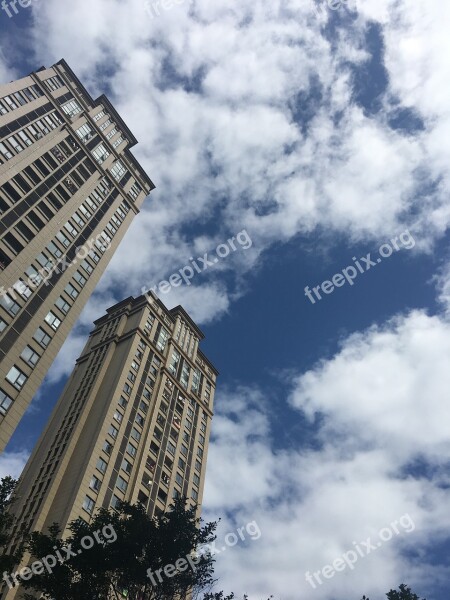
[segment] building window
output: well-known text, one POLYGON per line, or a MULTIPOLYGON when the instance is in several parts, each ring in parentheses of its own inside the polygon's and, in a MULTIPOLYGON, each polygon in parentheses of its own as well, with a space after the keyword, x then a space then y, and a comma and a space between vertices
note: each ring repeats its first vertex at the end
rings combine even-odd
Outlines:
POLYGON ((160 488, 158 489, 158 493, 157 495, 159 499, 163 502, 166 502, 167 498, 167 493, 163 490, 160 488))
POLYGON ((64 227, 69 234, 73 237, 76 237, 77 233, 77 230, 69 221, 65 223, 64 227))
POLYGON ((107 139, 109 140, 118 132, 117 128, 114 127, 106 136, 107 139))
POLYGON ((0 335, 6 329, 7 325, 7 324, 4 320, 0 318, 0 335))
POLYGON ((184 361, 183 364, 180 380, 181 385, 186 389, 187 389, 189 381, 190 371, 190 367, 186 361, 184 361))
POLYGON ((21 390, 27 380, 27 376, 15 366, 13 366, 8 373, 6 377, 7 381, 13 385, 16 389, 21 390))
POLYGON ((113 495, 110 505, 114 510, 119 510, 121 504, 121 500, 115 495, 113 495))
POLYGON ((130 443, 127 444, 127 448, 126 450, 127 452, 130 456, 135 457, 137 453, 137 449, 130 443))
POLYGON ((111 118, 110 120, 109 118, 104 122, 102 123, 100 127, 100 131, 104 131, 108 126, 112 124, 111 118))
POLYGON ((33 337, 33 339, 37 341, 43 348, 47 348, 51 340, 51 337, 47 334, 39 327, 36 331, 33 337))
POLYGON ((28 277, 31 284, 35 287, 36 287, 41 283, 42 279, 42 277, 38 271, 31 265, 31 266, 26 269, 25 273, 28 277))
POLYGON ((203 446, 205 442, 205 437, 201 434, 199 436, 199 441, 203 446))
POLYGON ((122 465, 121 467, 127 474, 131 474, 132 470, 132 465, 127 459, 123 459, 122 465))
POLYGON ((125 382, 123 390, 126 394, 130 395, 132 391, 132 389, 130 385, 126 383, 125 382))
MULTIPOLYGON (((149 498, 142 490, 139 490, 137 501, 144 506, 145 506, 148 504, 149 498)), ((155 516, 156 514, 156 508, 155 510, 155 516)))
POLYGON ((19 279, 13 286, 14 289, 26 300, 32 295, 32 291, 23 281, 19 279))
POLYGON ((103 446, 103 450, 106 454, 110 455, 113 449, 113 445, 108 441, 105 441, 103 446))
POLYGON ((127 406, 128 402, 122 395, 119 400, 119 406, 125 409, 127 406))
POLYGON ((133 427, 132 431, 131 432, 131 437, 137 441, 138 443, 141 437, 141 434, 137 429, 133 427))
POLYGON ((96 114, 93 118, 96 122, 102 118, 104 115, 105 117, 105 112, 102 110, 96 114))
POLYGON ((89 257, 96 263, 98 263, 100 259, 100 257, 95 251, 91 250, 89 253, 89 257))
POLYGON ((154 474, 156 466, 156 464, 149 456, 146 461, 146 463, 145 467, 153 474, 154 474))
POLYGON ((133 183, 128 193, 133 200, 136 200, 138 196, 141 192, 142 190, 138 184, 137 183, 133 183))
POLYGON ((180 451, 183 456, 187 456, 188 452, 188 448, 183 444, 182 443, 180 451))
POLYGON ((13 156, 13 155, 7 148, 4 144, 0 142, 0 152, 2 155, 6 160, 10 160, 13 156))
POLYGON ((186 467, 186 464, 184 460, 180 457, 179 458, 178 463, 178 467, 182 470, 184 471, 186 467))
POLYGON ((201 459, 203 456, 203 449, 199 447, 197 449, 197 454, 201 459))
POLYGON ((200 484, 200 477, 196 474, 194 472, 193 479, 193 483, 197 486, 201 485, 200 484))
POLYGON ((0 305, 8 312, 13 316, 14 316, 19 312, 21 307, 18 303, 11 299, 9 295, 7 294, 3 294, 5 295, 0 295, 0 305))
POLYGON ((151 312, 148 317, 145 325, 145 329, 149 332, 151 331, 153 324, 155 320, 155 317, 151 312))
POLYGON ((145 421, 143 417, 138 413, 137 412, 135 420, 138 425, 142 427, 143 427, 145 421))
POLYGON ((152 441, 150 445, 150 451, 156 454, 159 452, 159 447, 156 443, 152 441))
POLYGON ((117 410, 116 410, 113 416, 114 419, 119 423, 121 423, 123 419, 123 415, 117 410))
POLYGON ((87 142, 92 136, 92 130, 90 126, 86 123, 80 127, 76 130, 76 133, 80 139, 84 142, 87 142))
POLYGON ((118 433, 118 429, 112 425, 111 425, 108 430, 108 434, 112 436, 115 440, 117 437, 118 433))
POLYGON ((61 320, 57 318, 55 314, 51 311, 50 311, 45 318, 45 321, 49 324, 52 329, 56 331, 59 327, 61 323, 61 320))
POLYGON ((120 181, 127 171, 121 160, 117 160, 112 166, 110 170, 110 172, 113 177, 116 181, 120 181))
POLYGON ((70 100, 70 101, 62 105, 61 107, 64 113, 70 117, 71 117, 77 114, 82 110, 79 104, 74 100, 70 100))
POLYGON ((101 458, 99 458, 97 462, 96 468, 102 473, 104 474, 106 471, 107 467, 107 463, 101 458))
POLYGON ((59 258, 62 256, 62 251, 58 248, 54 242, 50 242, 47 247, 47 248, 54 257, 59 258))
POLYGON ((128 484, 128 482, 120 476, 118 476, 116 486, 119 489, 123 492, 125 492, 127 488, 128 484))
POLYGON ((23 351, 21 355, 21 357, 29 366, 34 367, 37 363, 38 362, 40 357, 30 346, 26 346, 23 351))
MULTIPOLYGON (((94 475, 91 480, 89 487, 96 492, 97 492, 100 490, 101 484, 101 480, 99 479, 94 475)), ((87 511, 90 512, 92 511, 87 511)))
POLYGON ((67 314, 71 307, 70 304, 61 297, 60 297, 56 300, 55 305, 63 314, 67 314))
POLYGON ((195 394, 199 393, 201 378, 201 373, 199 369, 195 368, 193 374, 192 384, 191 389, 195 394))
POLYGON ((54 91, 59 88, 61 88, 64 84, 60 78, 59 76, 53 76, 49 78, 43 81, 43 82, 50 91, 54 91))
POLYGON ((199 500, 198 499, 198 492, 196 490, 192 489, 191 492, 191 498, 195 501, 199 500))
POLYGON ((175 350, 174 350, 172 354, 171 360, 169 364, 168 368, 171 374, 175 377, 176 377, 178 367, 181 356, 179 352, 175 350))
POLYGON ((81 266, 89 275, 93 272, 94 268, 86 259, 84 259, 81 264, 81 266))
POLYGON ((70 246, 71 242, 67 236, 61 231, 59 231, 56 235, 56 237, 61 244, 66 248, 70 246))
POLYGON ((82 506, 84 510, 91 514, 92 514, 93 510, 95 506, 95 501, 91 498, 88 496, 86 496, 83 502, 83 504, 82 506))
POLYGON ((76 299, 79 294, 78 290, 76 290, 76 289, 72 284, 68 283, 65 288, 64 290, 72 299, 76 299))
POLYGON ((7 411, 13 402, 13 401, 1 388, 0 391, 0 414, 5 415, 7 411))
POLYGON ((167 446, 167 450, 171 455, 175 455, 176 451, 176 446, 170 441, 169 440, 167 446))
POLYGON ((195 463, 195 470, 198 470, 196 471, 201 472, 201 465, 200 461, 196 460, 195 463))
POLYGON ((142 479, 142 483, 146 488, 150 488, 151 485, 153 481, 152 477, 146 473, 144 473, 142 479))
POLYGON ((169 332, 164 328, 161 328, 156 345, 159 351, 163 352, 166 346, 167 341, 169 336, 169 332))
POLYGON ((181 486, 183 482, 183 479, 182 475, 177 472, 175 478, 176 483, 180 485, 181 486))
POLYGON ((102 144, 98 145, 93 151, 92 149, 92 154, 96 161, 100 164, 104 162, 109 155, 109 153, 105 146, 102 144))

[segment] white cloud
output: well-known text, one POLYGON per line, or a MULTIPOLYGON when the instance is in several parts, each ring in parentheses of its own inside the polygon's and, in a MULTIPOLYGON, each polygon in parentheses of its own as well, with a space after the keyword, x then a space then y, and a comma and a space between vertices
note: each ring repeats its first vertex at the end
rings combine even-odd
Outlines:
MULTIPOLYGON (((67 6, 53 0, 35 6, 34 44, 37 55, 48 63, 63 55, 90 89, 100 93, 108 85, 117 108, 141 142, 135 151, 157 186, 110 265, 100 289, 107 292, 127 275, 128 289, 135 293, 147 282, 158 281, 180 261, 194 253, 200 232, 190 237, 181 233, 186 225, 206 223, 214 215, 214 228, 208 227, 211 240, 246 227, 255 243, 251 259, 235 265, 238 282, 270 245, 319 227, 345 235, 352 240, 371 238, 382 240, 412 225, 420 248, 429 250, 446 229, 450 219, 449 189, 447 176, 448 148, 439 139, 450 123, 448 90, 441 83, 450 67, 450 54, 441 50, 446 34, 442 3, 422 0, 412 8, 407 2, 369 0, 359 3, 355 19, 337 31, 333 44, 323 34, 324 23, 334 11, 316 15, 310 2, 271 2, 258 0, 248 5, 241 2, 184 2, 150 19, 143 1, 85 0, 67 6), (384 37, 389 85, 379 114, 369 118, 354 104, 352 69, 368 58, 363 36, 371 20, 380 23, 384 37), (397 98, 422 116, 427 129, 409 136, 388 127, 388 114, 397 98), (299 110, 310 114, 305 129, 294 120, 299 110), (429 182, 439 182, 432 191, 429 182)), ((216 282, 217 274, 205 285, 222 289, 216 317, 232 301, 235 291, 216 282)), ((196 309, 197 319, 212 320, 210 294, 206 293, 204 311, 200 297, 196 309)))
POLYGON ((225 515, 219 535, 219 549, 224 535, 255 519, 262 532, 261 538, 245 547, 239 545, 217 556, 221 588, 249 593, 251 600, 270 594, 288 600, 301 596, 321 600, 345 600, 365 594, 378 597, 405 581, 431 598, 434 585, 449 575, 449 568, 427 561, 427 547, 450 536, 449 495, 447 468, 450 445, 447 389, 450 383, 446 358, 450 350, 450 324, 442 318, 416 311, 343 340, 341 349, 335 356, 293 379, 290 404, 317 427, 314 449, 299 440, 296 448, 274 450, 270 424, 272 405, 283 403, 283 398, 266 398, 258 390, 241 388, 218 396, 206 481, 205 504, 207 518, 225 515), (314 590, 305 581, 305 571, 315 572, 350 550, 370 536, 374 544, 380 539, 377 534, 407 513, 413 521, 414 531, 408 532, 397 524, 400 533, 357 562, 354 569, 337 573, 314 590), (418 460, 432 468, 416 475, 407 469, 418 460), (415 551, 409 557, 405 550, 415 551))
POLYGON ((21 451, 17 452, 7 452, 3 453, 0 457, 0 479, 7 476, 10 476, 16 479, 19 477, 29 457, 29 453, 25 451, 21 451))
MULTIPOLYGON (((246 227, 255 244, 251 259, 233 263, 239 283, 269 245, 321 227, 355 241, 371 237, 383 241, 410 226, 419 247, 429 250, 448 228, 450 217, 448 166, 450 118, 448 79, 450 61, 446 15, 450 9, 437 0, 420 0, 414 4, 396 0, 365 0, 359 3, 357 18, 331 42, 323 36, 323 21, 331 15, 316 17, 309 2, 224 1, 185 3, 153 19, 147 18, 141 0, 65 3, 49 0, 35 8, 34 41, 39 63, 64 56, 90 89, 101 92, 107 83, 113 91, 112 100, 140 141, 136 153, 158 186, 122 244, 80 321, 82 333, 114 299, 125 272, 128 293, 139 293, 142 285, 157 283, 201 248, 213 248, 224 236, 246 227), (378 115, 369 117, 354 103, 351 68, 365 61, 364 34, 371 19, 381 24, 389 83, 378 115), (413 134, 390 129, 389 113, 398 102, 418 114, 426 128, 413 134), (195 233, 192 240, 183 231, 194 224, 199 228, 213 218, 216 231, 195 233), (294 119, 298 111, 309 113, 303 128, 294 119)), ((224 588, 247 591, 252 599, 271 593, 286 600, 304 595, 324 600, 344 600, 362 593, 380 595, 405 579, 425 590, 449 575, 448 568, 426 562, 425 544, 449 535, 447 455, 448 387, 449 323, 442 317, 415 311, 342 341, 341 351, 295 380, 290 404, 304 417, 317 420, 317 448, 275 449, 271 438, 271 399, 252 389, 242 388, 219 396, 207 479, 205 516, 224 513, 223 532, 256 519, 264 535, 247 549, 231 548, 218 559, 224 588), (314 591, 307 587, 303 573, 318 569, 407 512, 417 525, 413 533, 401 535, 314 591), (430 475, 405 477, 404 467, 419 457, 434 467, 430 475), (420 550, 420 564, 400 552, 402 548, 420 550)), ((182 302, 201 324, 225 313, 238 291, 212 272, 202 287, 180 288, 173 297, 182 302)), ((65 361, 57 358, 53 377, 63 374, 65 361)), ((441 300, 448 300, 448 282, 441 279, 441 300)))

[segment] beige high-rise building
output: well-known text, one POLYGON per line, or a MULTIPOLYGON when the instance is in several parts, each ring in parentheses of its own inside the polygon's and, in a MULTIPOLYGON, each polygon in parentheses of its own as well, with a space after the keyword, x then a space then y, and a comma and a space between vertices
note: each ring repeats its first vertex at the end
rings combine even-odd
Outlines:
MULTIPOLYGON (((150 516, 168 508, 174 497, 185 496, 193 503, 201 505, 217 372, 198 347, 204 335, 181 306, 169 310, 151 293, 148 297, 128 298, 107 310, 107 314, 95 322, 95 327, 55 408, 48 424, 24 470, 17 491, 18 500, 13 508, 18 520, 14 532, 24 525, 27 530, 45 531, 55 521, 67 532, 67 524, 80 517, 88 521, 99 507, 114 508, 120 500, 144 503, 150 516)), ((14 588, 4 597, 15 598, 19 588, 14 588)))
POLYGON ((113 255, 131 222, 154 185, 129 150, 138 142, 104 94, 94 101, 65 61, 61 61, 49 68, 43 68, 22 79, 0 86, 0 452, 4 449, 67 336, 113 255))

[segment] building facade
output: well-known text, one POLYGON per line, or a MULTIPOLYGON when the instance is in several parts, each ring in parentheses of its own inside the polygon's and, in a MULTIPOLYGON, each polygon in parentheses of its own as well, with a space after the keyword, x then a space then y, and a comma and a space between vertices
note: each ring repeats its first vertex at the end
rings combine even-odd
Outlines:
POLYGON ((138 142, 105 96, 93 99, 64 60, 47 69, 43 68, 22 79, 0 86, 0 452, 4 449, 10 438, 131 222, 154 185, 129 150, 138 142))
MULTIPOLYGON (((150 516, 166 510, 174 498, 181 495, 201 507, 217 371, 198 348, 204 335, 181 306, 168 310, 151 292, 148 297, 128 298, 107 310, 107 314, 98 320, 44 431, 20 478, 14 510, 17 519, 14 534, 23 526, 28 530, 46 531, 53 522, 58 522, 65 531, 71 521, 80 517, 89 522, 95 510, 101 507, 113 509, 120 500, 142 503, 150 516)), ((14 588, 4 597, 15 598, 19 588, 14 588)))

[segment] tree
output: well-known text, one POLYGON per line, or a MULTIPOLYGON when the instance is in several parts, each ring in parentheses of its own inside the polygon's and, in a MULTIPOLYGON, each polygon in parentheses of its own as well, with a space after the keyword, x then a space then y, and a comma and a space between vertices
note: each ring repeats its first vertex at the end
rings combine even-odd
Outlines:
MULTIPOLYGON (((420 600, 419 596, 411 591, 411 589, 404 584, 399 585, 399 591, 391 590, 386 595, 389 600, 420 600)), ((424 600, 426 599, 421 599, 424 600)))
MULTIPOLYGON (((151 519, 141 504, 121 503, 117 511, 99 510, 89 524, 80 519, 69 524, 70 536, 64 541, 60 539, 60 530, 57 524, 51 526, 48 533, 31 533, 27 549, 36 560, 30 567, 32 576, 23 581, 19 573, 18 579, 26 589, 43 594, 45 598, 56 598, 60 600, 87 600, 113 598, 118 600, 125 597, 129 600, 182 600, 192 591, 194 600, 204 593, 204 600, 231 600, 235 595, 226 596, 209 592, 215 582, 213 577, 215 560, 213 551, 217 522, 202 524, 195 516, 195 508, 186 509, 186 500, 178 498, 168 512, 151 519)), ((31 600, 35 595, 25 594, 24 599, 31 600)))
MULTIPOLYGON (((404 584, 399 585, 399 591, 394 590, 390 590, 385 596, 390 600, 420 600, 419 596, 411 591, 411 589, 404 584)), ((363 596, 362 600, 369 600, 369 597, 363 596)), ((421 600, 426 600, 425 598, 421 600)))
POLYGON ((15 520, 13 515, 8 511, 13 502, 13 493, 18 482, 11 477, 8 476, 0 480, 0 573, 6 572, 8 573, 13 569, 15 565, 19 563, 23 554, 23 544, 19 544, 18 548, 12 553, 6 554, 8 548, 12 540, 11 531, 15 520))

